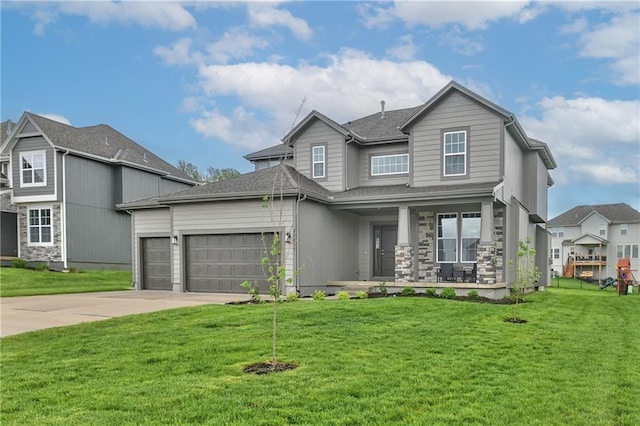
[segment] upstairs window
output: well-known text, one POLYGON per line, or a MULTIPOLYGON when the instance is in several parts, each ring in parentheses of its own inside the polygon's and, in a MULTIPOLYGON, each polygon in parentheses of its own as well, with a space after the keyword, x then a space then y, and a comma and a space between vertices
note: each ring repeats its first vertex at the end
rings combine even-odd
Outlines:
POLYGON ((51 208, 37 208, 35 209, 29 209, 28 213, 29 219, 29 245, 51 245, 52 241, 51 208))
POLYGON ((467 152, 467 131, 457 131, 453 132, 444 132, 444 159, 443 172, 444 176, 462 176, 466 174, 467 152))
POLYGON ((20 180, 21 186, 46 186, 46 176, 45 153, 44 151, 32 151, 30 152, 26 152, 20 153, 20 180))
POLYGON ((621 236, 627 235, 628 229, 628 224, 621 224, 620 227, 620 235, 623 235, 621 236))
POLYGON ((560 259, 560 249, 558 248, 553 248, 552 251, 552 258, 558 260, 556 259, 560 259))
POLYGON ((312 174, 313 178, 323 178, 326 176, 326 172, 325 168, 326 164, 325 148, 324 144, 319 146, 312 146, 312 174))
POLYGON ((551 228, 551 236, 555 238, 555 237, 559 237, 560 238, 564 237, 564 227, 557 227, 555 228, 551 228))
POLYGON ((397 154, 393 155, 371 156, 371 175, 376 176, 400 174, 404 174, 408 173, 408 154, 397 154))
POLYGON ((600 224, 599 233, 600 236, 606 236, 606 229, 607 225, 605 224, 600 224))

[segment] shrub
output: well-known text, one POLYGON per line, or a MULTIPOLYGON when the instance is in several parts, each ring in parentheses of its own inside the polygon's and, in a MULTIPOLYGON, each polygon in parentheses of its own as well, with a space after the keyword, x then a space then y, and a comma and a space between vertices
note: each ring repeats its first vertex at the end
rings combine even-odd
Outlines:
POLYGON ((442 298, 449 299, 455 299, 456 297, 456 293, 455 289, 451 288, 444 288, 440 294, 441 299, 442 298))
POLYGON ((12 260, 12 267, 21 269, 25 269, 27 266, 27 262, 26 260, 21 258, 17 258, 17 259, 12 260))
POLYGON ((254 285, 248 281, 244 281, 241 285, 243 288, 247 289, 247 291, 251 298, 251 302, 256 303, 260 303, 262 300, 261 296, 260 296, 258 287, 254 285))
POLYGON ((387 296, 388 294, 388 287, 387 289, 386 281, 384 281, 380 284, 379 289, 380 292, 383 296, 387 296))
POLYGON ((317 290, 313 292, 312 296, 313 300, 324 300, 326 296, 326 294, 324 291, 320 290, 317 290))
POLYGON ((73 267, 70 267, 68 270, 69 273, 76 273, 78 272, 77 268, 73 267))
POLYGON ((467 296, 470 300, 475 301, 476 301, 479 299, 479 295, 477 291, 473 290, 469 292, 467 296))
POLYGON ((413 296, 417 293, 416 292, 415 288, 408 286, 409 287, 404 287, 401 292, 401 295, 404 296, 413 296))
POLYGON ((38 271, 49 271, 49 265, 46 263, 42 262, 37 265, 35 269, 38 271))
POLYGON ((346 291, 340 291, 337 295, 338 299, 343 300, 349 300, 350 298, 350 294, 346 291))
POLYGON ((295 302, 299 300, 299 297, 297 293, 289 293, 286 298, 287 302, 295 302))
POLYGON ((368 297, 368 293, 365 291, 358 291, 357 293, 357 297, 360 299, 367 299, 368 297))
POLYGON ((430 297, 437 297, 437 292, 435 288, 427 288, 425 291, 426 295, 430 297))

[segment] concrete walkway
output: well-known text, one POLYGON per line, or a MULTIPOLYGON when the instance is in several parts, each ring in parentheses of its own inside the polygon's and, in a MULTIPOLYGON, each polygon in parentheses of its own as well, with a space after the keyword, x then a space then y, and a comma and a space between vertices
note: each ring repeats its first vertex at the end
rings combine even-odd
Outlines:
POLYGON ((245 294, 197 293, 176 293, 168 291, 157 291, 147 290, 141 291, 127 290, 120 291, 17 297, 6 297, 0 298, 1 311, 0 316, 0 337, 3 337, 48 328, 64 326, 128 315, 158 311, 170 309, 208 304, 224 304, 229 302, 246 300, 250 297, 245 294))

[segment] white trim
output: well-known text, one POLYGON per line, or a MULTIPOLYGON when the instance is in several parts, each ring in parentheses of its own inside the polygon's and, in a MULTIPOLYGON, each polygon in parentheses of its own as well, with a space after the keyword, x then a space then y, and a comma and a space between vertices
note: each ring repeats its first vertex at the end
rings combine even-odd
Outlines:
POLYGON ((312 149, 312 174, 313 178, 326 178, 326 145, 316 145, 311 147, 312 149), (322 161, 315 161, 315 150, 321 148, 322 150, 322 161), (315 164, 323 164, 323 173, 316 175, 315 164))
POLYGON ((50 202, 58 201, 56 194, 37 195, 29 196, 15 196, 14 197, 12 193, 12 203, 15 204, 25 203, 40 202, 45 202, 52 201, 50 202))
POLYGON ((47 186, 47 161, 46 150, 36 150, 32 151, 23 151, 18 153, 19 161, 19 165, 18 165, 20 177, 20 187, 28 188, 33 187, 40 187, 47 186), (25 183, 24 180, 23 158, 31 155, 31 161, 29 161, 32 166, 30 170, 33 178, 35 181, 35 170, 39 170, 32 164, 36 162, 34 157, 41 154, 43 166, 42 168, 43 174, 43 182, 37 182, 25 183))
MULTIPOLYGON (((54 210, 52 204, 36 204, 27 206, 26 218, 27 236, 27 245, 30 247, 50 247, 54 246, 54 210), (39 211, 39 219, 41 219, 41 210, 45 210, 49 210, 50 215, 49 218, 50 222, 49 226, 50 230, 50 242, 31 242, 31 235, 30 212, 34 210, 39 211)), ((42 225, 39 223, 39 229, 42 229, 42 225)), ((39 238, 41 235, 41 231, 40 233, 39 238)))
POLYGON ((435 238, 436 245, 435 249, 436 255, 436 263, 457 263, 458 259, 459 248, 458 245, 460 237, 458 220, 460 215, 456 212, 450 212, 448 213, 438 213, 436 217, 436 221, 435 238), (441 216, 450 216, 453 215, 453 217, 447 217, 446 219, 455 219, 455 228, 456 232, 455 243, 456 247, 455 252, 455 259, 451 261, 445 261, 439 259, 439 240, 452 240, 449 238, 439 237, 439 225, 441 216))
POLYGON ((443 159, 442 172, 444 177, 461 176, 465 176, 467 173, 467 164, 468 138, 468 134, 467 130, 457 130, 453 131, 444 132, 443 135, 442 145, 443 159), (457 134, 459 133, 464 133, 465 137, 464 144, 464 150, 461 154, 460 152, 446 154, 446 136, 452 134, 457 134), (446 157, 459 156, 462 155, 464 159, 464 173, 447 174, 446 169, 446 157))
MULTIPOLYGON (((474 219, 478 218, 482 221, 482 213, 477 211, 470 211, 466 212, 462 212, 460 216, 460 263, 477 263, 477 246, 476 249, 476 258, 472 260, 464 260, 463 252, 464 248, 462 242, 465 238, 463 234, 464 230, 464 223, 465 215, 473 214, 474 215, 478 215, 480 216, 468 217, 468 219, 474 219)), ((482 231, 482 222, 481 223, 480 234, 477 239, 478 241, 478 245, 480 244, 482 231)))

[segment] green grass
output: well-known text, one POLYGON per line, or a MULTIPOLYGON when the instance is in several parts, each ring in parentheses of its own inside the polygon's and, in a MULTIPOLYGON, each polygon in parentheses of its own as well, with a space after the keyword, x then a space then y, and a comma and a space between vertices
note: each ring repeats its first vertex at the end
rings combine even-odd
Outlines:
POLYGON ((299 363, 298 369, 264 376, 248 375, 241 370, 249 364, 270 359, 270 305, 202 306, 113 319, 2 338, 2 400, 0 421, 1 425, 148 425, 165 424, 262 425, 450 424, 459 425, 640 425, 640 349, 639 296, 619 297, 615 293, 553 288, 527 297, 528 303, 518 305, 518 316, 530 322, 515 325, 502 320, 512 315, 513 306, 481 304, 428 298, 394 298, 342 301, 304 301, 283 304, 279 311, 279 360, 299 363))
POLYGON ((119 290, 131 289, 132 284, 131 271, 94 270, 75 273, 66 273, 4 267, 0 269, 0 297, 21 296, 88 292, 119 290))

